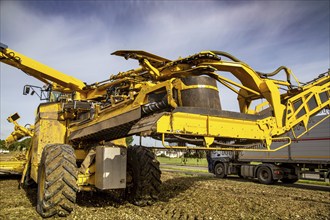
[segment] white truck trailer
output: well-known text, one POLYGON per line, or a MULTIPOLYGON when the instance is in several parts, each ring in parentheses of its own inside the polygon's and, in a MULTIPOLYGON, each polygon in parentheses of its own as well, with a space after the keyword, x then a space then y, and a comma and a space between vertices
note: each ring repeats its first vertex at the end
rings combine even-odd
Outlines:
MULTIPOLYGON (((315 128, 299 139, 295 139, 291 131, 285 135, 292 137, 292 143, 287 147, 275 152, 256 152, 218 151, 213 151, 207 155, 209 172, 215 174, 218 178, 223 178, 228 175, 235 174, 245 178, 257 178, 261 184, 271 184, 279 180, 284 183, 295 183, 299 178, 314 177, 320 179, 329 180, 330 170, 330 120, 328 118, 315 128)), ((309 122, 309 126, 312 126, 324 116, 314 116, 309 122)), ((297 126, 293 132, 297 135, 304 131, 297 126)), ((272 144, 272 149, 284 144, 280 141, 272 144)))

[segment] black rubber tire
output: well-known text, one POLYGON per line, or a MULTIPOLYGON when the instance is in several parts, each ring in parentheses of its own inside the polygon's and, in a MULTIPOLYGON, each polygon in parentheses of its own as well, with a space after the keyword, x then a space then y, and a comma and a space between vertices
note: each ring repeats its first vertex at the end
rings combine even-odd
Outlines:
POLYGON ((291 179, 287 178, 282 178, 280 181, 285 184, 292 184, 298 181, 298 178, 291 179))
POLYGON ((275 180, 273 179, 271 169, 265 166, 261 166, 257 171, 257 177, 259 182, 263 184, 267 184, 267 185, 275 183, 275 180))
POLYGON ((296 169, 294 165, 290 164, 281 164, 281 167, 284 172, 285 175, 284 176, 280 181, 285 184, 292 184, 298 181, 298 177, 295 171, 296 169), (289 175, 292 178, 288 178, 289 175))
POLYGON ((228 175, 225 174, 225 167, 223 163, 220 163, 216 164, 216 165, 214 169, 214 174, 215 174, 217 178, 224 178, 228 175))
POLYGON ((126 199, 137 206, 141 206, 150 205, 157 201, 160 190, 161 182, 161 172, 159 167, 159 163, 156 158, 154 153, 149 149, 139 146, 132 146, 127 148, 127 172, 128 176, 127 181, 127 186, 125 191, 126 199))
POLYGON ((37 208, 37 212, 43 217, 50 217, 56 215, 63 217, 68 216, 73 210, 76 199, 76 195, 78 188, 76 184, 77 178, 77 170, 76 159, 73 148, 69 145, 61 144, 46 145, 43 151, 38 171, 38 185, 37 208))

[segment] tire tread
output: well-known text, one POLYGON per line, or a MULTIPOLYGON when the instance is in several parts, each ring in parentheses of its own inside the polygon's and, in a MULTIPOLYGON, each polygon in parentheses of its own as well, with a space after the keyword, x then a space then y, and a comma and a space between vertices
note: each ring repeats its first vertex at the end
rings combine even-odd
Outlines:
POLYGON ((160 192, 161 180, 160 181, 161 173, 159 166, 159 163, 156 158, 153 152, 149 149, 139 146, 133 146, 128 148, 128 168, 130 167, 131 170, 133 170, 133 187, 126 189, 126 196, 130 202, 134 204, 139 206, 143 206, 151 204, 155 202, 160 192))
POLYGON ((43 195, 38 196, 37 210, 39 214, 43 217, 50 217, 56 215, 63 217, 67 216, 72 212, 76 199, 76 192, 79 190, 76 184, 77 176, 77 168, 76 161, 73 148, 69 145, 63 144, 52 144, 48 145, 44 148, 39 168, 39 177, 41 174, 41 169, 44 169, 45 173, 45 179, 37 181, 45 181, 44 187, 45 187, 43 195), (39 197, 43 197, 41 201, 39 201, 39 197))

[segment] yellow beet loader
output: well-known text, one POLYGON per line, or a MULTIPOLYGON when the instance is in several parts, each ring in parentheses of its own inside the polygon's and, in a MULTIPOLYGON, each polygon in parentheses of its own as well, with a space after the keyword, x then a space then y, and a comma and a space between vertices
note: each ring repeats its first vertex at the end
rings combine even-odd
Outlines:
MULTIPOLYGON (((24 94, 36 93, 42 99, 48 101, 38 106, 32 136, 32 142, 22 179, 22 184, 27 177, 38 183, 37 210, 43 217, 68 215, 72 212, 78 191, 125 189, 125 198, 137 205, 148 205, 156 201, 161 186, 159 163, 151 150, 142 146, 126 146, 124 138, 134 135, 150 137, 161 141, 166 149, 223 150, 248 151, 276 151, 289 145, 292 139, 282 135, 298 126, 305 130, 297 136, 308 132, 313 127, 307 127, 310 117, 330 107, 330 80, 329 71, 309 82, 304 84, 300 82, 287 67, 281 67, 271 73, 263 73, 255 71, 248 65, 230 54, 219 51, 205 51, 183 58, 171 60, 142 51, 121 50, 113 53, 126 59, 135 59, 140 64, 138 68, 113 75, 101 82, 88 84, 40 63, 1 44, 0 49, 0 61, 21 70, 46 84, 43 88, 28 85, 24 87, 24 94), (220 83, 236 94, 240 112, 223 111, 220 102, 221 91, 217 88, 220 83), (270 144, 279 139, 287 141, 282 145, 273 150, 270 144), (234 80, 225 77, 223 72, 229 72, 234 80), (281 73, 285 74, 284 80, 276 79, 281 73)), ((330 115, 323 116, 319 123, 330 115)))

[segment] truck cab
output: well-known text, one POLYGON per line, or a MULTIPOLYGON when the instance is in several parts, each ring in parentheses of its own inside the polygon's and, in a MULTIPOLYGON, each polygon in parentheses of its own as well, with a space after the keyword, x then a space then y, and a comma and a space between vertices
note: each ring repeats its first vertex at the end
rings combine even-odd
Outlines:
POLYGON ((235 162, 235 158, 237 157, 238 152, 232 151, 226 151, 220 150, 218 151, 211 151, 207 154, 208 168, 208 169, 210 173, 214 173, 217 177, 222 178, 223 178, 230 174, 235 174, 240 175, 240 171, 239 167, 233 166, 230 165, 235 162))

